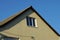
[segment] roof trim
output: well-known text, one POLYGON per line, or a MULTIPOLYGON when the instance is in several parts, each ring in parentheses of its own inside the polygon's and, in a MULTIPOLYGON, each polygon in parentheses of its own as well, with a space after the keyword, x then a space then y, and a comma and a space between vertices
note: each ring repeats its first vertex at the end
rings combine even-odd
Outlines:
POLYGON ((22 11, 17 13, 18 14, 13 15, 6 19, 1 22, 0 21, 0 26, 2 26, 14 19, 18 16, 25 12, 26 11, 31 8, 31 6, 27 8, 22 11))
MULTIPOLYGON (((37 11, 31 6, 29 7, 21 12, 20 12, 14 16, 12 16, 14 17, 9 20, 9 17, 7 21, 6 20, 1 22, 0 25, 1 26, 2 26, 8 23, 14 19, 18 16, 22 14, 28 10, 31 9, 35 12, 36 12, 37 15, 46 23, 49 27, 56 35, 60 36, 60 34, 53 28, 52 27, 52 26, 48 24, 48 23, 37 11)), ((1 28, 1 27, 0 26, 0 28, 1 28)))

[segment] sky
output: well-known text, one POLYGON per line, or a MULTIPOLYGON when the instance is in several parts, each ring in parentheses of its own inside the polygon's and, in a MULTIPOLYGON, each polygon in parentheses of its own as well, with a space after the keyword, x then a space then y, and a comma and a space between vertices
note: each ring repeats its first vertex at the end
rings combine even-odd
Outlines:
POLYGON ((33 6, 34 9, 47 21, 60 35, 60 0, 0 0, 0 22, 1 22, 11 16, 29 7, 29 6, 33 6))

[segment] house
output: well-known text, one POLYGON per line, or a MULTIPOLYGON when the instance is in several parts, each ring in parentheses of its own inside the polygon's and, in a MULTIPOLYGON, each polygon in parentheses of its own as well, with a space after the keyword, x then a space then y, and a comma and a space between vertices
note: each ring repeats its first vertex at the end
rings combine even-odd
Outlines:
POLYGON ((21 12, 18 13, 12 16, 1 22, 0 23, 0 40, 60 40, 60 34, 59 34, 46 22, 40 14, 37 13, 39 12, 36 12, 34 8, 32 6, 30 7, 29 7, 21 12))

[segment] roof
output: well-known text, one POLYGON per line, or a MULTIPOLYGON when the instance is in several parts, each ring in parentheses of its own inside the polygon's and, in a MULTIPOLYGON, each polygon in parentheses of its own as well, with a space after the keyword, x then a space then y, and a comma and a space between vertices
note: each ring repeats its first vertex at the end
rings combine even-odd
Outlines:
POLYGON ((0 23, 0 28, 4 25, 8 23, 14 19, 18 16, 22 14, 28 10, 31 9, 35 12, 36 12, 37 15, 46 23, 49 27, 56 35, 60 36, 60 35, 52 26, 48 24, 46 20, 36 11, 35 10, 32 6, 31 6, 27 8, 21 12, 18 13, 12 16, 1 22, 0 23))
POLYGON ((31 8, 31 6, 27 8, 22 11, 17 13, 18 14, 14 14, 14 15, 9 17, 9 18, 6 19, 1 22, 0 21, 0 26, 1 26, 10 21, 16 17, 17 16, 21 14, 27 10, 31 8))

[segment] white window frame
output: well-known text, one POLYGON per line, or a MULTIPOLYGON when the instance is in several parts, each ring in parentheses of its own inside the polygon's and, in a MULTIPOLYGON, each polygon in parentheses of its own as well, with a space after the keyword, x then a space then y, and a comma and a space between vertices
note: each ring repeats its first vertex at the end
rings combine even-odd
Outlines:
POLYGON ((37 25, 37 19, 35 19, 35 27, 39 27, 37 25))
MULTIPOLYGON (((28 22, 27 23, 28 23, 28 26, 32 26, 32 27, 39 27, 37 26, 37 19, 34 18, 32 17, 27 17, 28 18, 28 22), (29 18, 31 18, 31 21, 32 23, 31 23, 32 25, 30 25, 30 19, 29 18), (33 19, 34 19, 34 24, 33 24, 33 19), (34 26, 35 25, 35 26, 34 26)), ((27 20, 27 19, 26 19, 27 20)))

